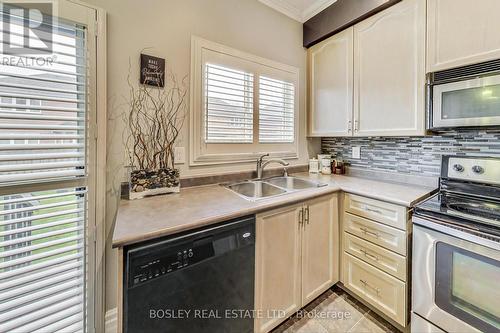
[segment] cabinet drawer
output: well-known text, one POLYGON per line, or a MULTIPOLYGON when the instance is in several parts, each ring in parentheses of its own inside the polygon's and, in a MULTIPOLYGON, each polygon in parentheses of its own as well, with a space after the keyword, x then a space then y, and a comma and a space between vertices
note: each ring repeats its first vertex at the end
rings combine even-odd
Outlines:
POLYGON ((406 230, 407 218, 407 211, 406 207, 401 206, 377 200, 346 193, 344 203, 344 210, 351 213, 383 223, 402 230, 406 230))
POLYGON ((406 326, 407 317, 406 302, 406 285, 397 279, 344 252, 343 260, 344 264, 344 283, 347 288, 372 305, 402 326, 406 326))
POLYGON ((349 233, 393 251, 394 251, 406 257, 406 232, 357 216, 348 213, 344 213, 344 230, 349 233))
POLYGON ((350 254, 382 270, 387 273, 400 279, 401 280, 406 281, 406 273, 407 271, 406 258, 393 252, 359 238, 348 233, 344 232, 344 250, 350 254))

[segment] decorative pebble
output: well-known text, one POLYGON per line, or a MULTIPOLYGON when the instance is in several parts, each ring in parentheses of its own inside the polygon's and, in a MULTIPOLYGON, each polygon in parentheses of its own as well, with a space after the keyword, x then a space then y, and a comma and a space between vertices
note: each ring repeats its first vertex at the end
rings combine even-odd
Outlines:
POLYGON ((164 188, 179 187, 179 169, 164 168, 163 169, 153 170, 135 170, 131 172, 130 185, 132 192, 141 192, 146 191, 152 189, 164 188))

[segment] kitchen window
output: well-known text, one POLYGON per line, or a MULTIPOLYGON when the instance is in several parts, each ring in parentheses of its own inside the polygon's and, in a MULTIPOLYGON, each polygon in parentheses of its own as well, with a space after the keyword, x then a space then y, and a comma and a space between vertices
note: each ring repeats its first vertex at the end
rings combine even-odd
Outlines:
POLYGON ((193 36, 192 46, 191 96, 190 157, 190 165, 203 165, 253 161, 263 153, 270 153, 273 157, 290 158, 297 158, 298 134, 298 69, 255 56, 193 36))
POLYGON ((253 143, 253 74, 207 63, 205 67, 205 142, 220 143, 253 143))
MULTIPOLYGON (((104 206, 96 208, 98 178, 103 175, 97 168, 97 154, 104 149, 98 147, 96 74, 97 52, 96 9, 65 1, 57 4, 58 17, 51 20, 51 26, 38 35, 30 35, 29 40, 37 38, 36 45, 51 38, 51 53, 7 55, 11 61, 0 64, 0 332, 59 332, 94 331, 97 300, 94 293, 96 289, 96 222, 104 206), (29 57, 40 59, 51 58, 53 62, 39 60, 36 65, 26 66, 22 60, 29 57)), ((1 18, 10 17, 2 26, 9 26, 9 32, 22 37, 23 25, 33 19, 3 7, 1 18)))

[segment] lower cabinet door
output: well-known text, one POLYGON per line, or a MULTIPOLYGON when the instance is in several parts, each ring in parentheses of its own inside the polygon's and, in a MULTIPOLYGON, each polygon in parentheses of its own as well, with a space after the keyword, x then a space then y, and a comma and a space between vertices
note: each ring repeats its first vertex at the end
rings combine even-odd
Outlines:
POLYGON ((397 279, 362 261, 344 252, 343 262, 344 266, 343 275, 344 273, 344 285, 350 290, 372 305, 399 324, 405 327, 407 323, 406 288, 405 284, 397 279))
POLYGON ((302 204, 287 207, 257 215, 256 226, 255 308, 257 312, 254 331, 260 333, 268 332, 298 310, 301 306, 300 265, 300 257, 301 233, 302 226, 299 222, 299 218, 302 213, 302 204))
POLYGON ((304 219, 304 225, 302 241, 302 305, 305 305, 321 294, 339 280, 339 247, 338 200, 337 195, 332 195, 308 201, 305 206, 304 219))

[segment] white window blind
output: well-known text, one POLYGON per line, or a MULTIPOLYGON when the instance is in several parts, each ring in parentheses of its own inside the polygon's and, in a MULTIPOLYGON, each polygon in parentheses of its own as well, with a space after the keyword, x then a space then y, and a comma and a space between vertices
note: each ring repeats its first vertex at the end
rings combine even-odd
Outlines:
POLYGON ((264 143, 285 143, 294 141, 294 114, 295 110, 294 95, 294 87, 293 83, 278 80, 263 76, 259 76, 259 142, 264 143))
POLYGON ((191 127, 189 133, 192 146, 189 164, 194 165, 208 165, 247 162, 253 161, 264 153, 269 153, 274 157, 294 159, 299 157, 299 144, 297 137, 299 102, 298 88, 300 73, 298 68, 250 54, 197 37, 192 37, 192 67, 190 85, 192 96, 190 108, 191 127))
POLYGON ((220 143, 224 142, 233 143, 253 143, 253 74, 242 71, 207 63, 205 66, 205 99, 206 121, 205 125, 206 133, 206 142, 211 143, 220 143))
MULTIPOLYGON (((82 329, 85 280, 84 263, 85 201, 85 189, 68 189, 0 196, 0 332, 34 332, 38 330, 45 332, 54 332, 72 325, 77 328, 82 329)), ((71 332, 79 330, 65 330, 71 332)))
MULTIPOLYGON (((3 193, 12 193, 0 195, 0 332, 86 332, 87 289, 89 281, 86 274, 88 245, 86 231, 88 221, 87 184, 86 176, 87 153, 90 149, 88 137, 87 90, 87 62, 88 52, 85 41, 86 29, 81 25, 58 19, 48 34, 52 35, 53 54, 32 54, 25 56, 8 55, 10 61, 0 63, 0 185, 3 193), (26 59, 52 58, 52 63, 37 61, 27 64, 26 59), (37 185, 37 192, 29 192, 30 185, 37 185)), ((11 24, 5 32, 23 38, 22 18, 12 17, 11 24)), ((0 27, 6 28, 1 20, 5 17, 0 15, 0 27)))
MULTIPOLYGON (((205 67, 205 143, 254 143, 254 104, 255 96, 253 88, 254 84, 254 74, 221 66, 207 63, 205 67)), ((259 88, 258 103, 258 137, 260 143, 287 143, 294 142, 294 121, 295 115, 294 84, 260 75, 257 83, 259 88)))
MULTIPOLYGON (((86 100, 86 59, 84 49, 84 29, 75 25, 58 20, 57 26, 53 30, 53 55, 30 55, 31 59, 39 60, 29 64, 24 56, 8 55, 9 61, 0 63, 0 185, 23 182, 29 182, 85 176, 86 100), (52 58, 51 63, 42 59, 52 58)), ((22 36, 22 26, 23 20, 11 15, 11 22, 8 33, 12 33, 11 41, 17 36, 22 36)))

